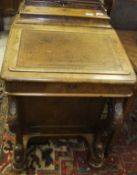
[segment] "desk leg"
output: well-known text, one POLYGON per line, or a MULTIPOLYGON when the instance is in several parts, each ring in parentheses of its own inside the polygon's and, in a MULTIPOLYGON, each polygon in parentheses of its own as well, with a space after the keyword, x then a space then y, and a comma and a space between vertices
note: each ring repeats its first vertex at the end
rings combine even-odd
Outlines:
POLYGON ((108 107, 108 113, 107 120, 105 120, 105 124, 101 123, 101 125, 106 126, 102 130, 100 129, 101 127, 97 130, 99 130, 95 135, 94 133, 94 137, 92 145, 92 158, 91 165, 94 167, 98 168, 102 166, 104 161, 104 158, 108 156, 109 152, 110 149, 118 135, 123 125, 124 117, 123 111, 124 113, 123 106, 124 106, 123 103, 124 101, 121 99, 111 99, 109 104, 108 107))
POLYGON ((91 159, 90 163, 92 167, 98 168, 102 167, 104 159, 104 146, 101 138, 102 136, 101 134, 97 133, 98 134, 94 134, 92 146, 91 153, 91 159))
POLYGON ((112 131, 114 132, 111 143, 113 144, 114 143, 122 128, 124 121, 124 100, 122 99, 118 99, 114 101, 113 110, 114 108, 114 113, 112 119, 112 131))
POLYGON ((18 116, 18 108, 17 99, 14 97, 10 97, 9 100, 9 113, 8 122, 10 130, 16 134, 16 141, 14 149, 14 153, 13 168, 18 171, 20 171, 24 169, 25 158, 24 153, 23 139, 22 130, 20 124, 20 120, 18 116))
POLYGON ((110 127, 108 134, 107 138, 108 137, 106 144, 105 151, 105 155, 108 156, 110 148, 114 145, 112 144, 115 144, 115 142, 122 128, 124 121, 124 100, 122 99, 113 99, 112 102, 112 107, 111 105, 112 110, 110 111, 112 111, 111 116, 111 120, 109 126, 110 124, 109 129, 110 127))

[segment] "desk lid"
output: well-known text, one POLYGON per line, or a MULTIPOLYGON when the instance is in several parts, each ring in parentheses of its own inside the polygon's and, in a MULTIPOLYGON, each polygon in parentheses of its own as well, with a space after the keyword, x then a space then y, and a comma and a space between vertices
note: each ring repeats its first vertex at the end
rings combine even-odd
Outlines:
POLYGON ((114 83, 118 82, 125 83, 135 83, 135 76, 127 56, 114 30, 112 29, 100 29, 77 27, 53 26, 31 25, 20 25, 14 24, 11 31, 6 51, 5 58, 3 66, 2 77, 8 81, 12 80, 39 81, 60 81, 67 82, 71 81, 76 82, 101 82, 114 83))

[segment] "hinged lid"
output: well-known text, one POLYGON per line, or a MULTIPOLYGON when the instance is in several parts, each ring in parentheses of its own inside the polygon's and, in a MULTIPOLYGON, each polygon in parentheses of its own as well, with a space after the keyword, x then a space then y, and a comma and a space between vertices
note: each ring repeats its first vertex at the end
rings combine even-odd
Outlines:
POLYGON ((74 81, 99 82, 116 83, 114 82, 133 83, 135 80, 135 76, 126 54, 116 34, 113 29, 91 29, 79 27, 51 26, 33 25, 16 25, 12 28, 5 57, 5 63, 3 67, 2 77, 8 80, 13 79, 30 80, 35 81, 39 80, 44 81, 74 81))

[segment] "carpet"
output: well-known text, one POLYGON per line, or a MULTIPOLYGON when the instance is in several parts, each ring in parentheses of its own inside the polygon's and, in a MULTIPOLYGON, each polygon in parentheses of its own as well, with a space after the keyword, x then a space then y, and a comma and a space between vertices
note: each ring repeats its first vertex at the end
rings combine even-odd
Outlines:
MULTIPOLYGON (((25 171, 19 174, 22 175, 137 175, 137 101, 136 99, 134 110, 129 116, 112 150, 110 156, 105 160, 103 168, 98 169, 92 168, 89 164, 87 160, 88 155, 89 151, 85 140, 81 137, 57 138, 47 138, 44 143, 36 144, 33 143, 33 139, 28 143, 26 155, 27 155, 25 171)), ((9 175, 15 175, 14 171, 12 170, 13 150, 14 145, 15 141, 15 135, 9 131, 7 124, 3 124, 4 129, 3 134, 2 141, 0 145, 0 174, 9 175)), ((6 110, 5 103, 1 110, 6 110)), ((6 112, 1 114, 6 116, 6 112)))

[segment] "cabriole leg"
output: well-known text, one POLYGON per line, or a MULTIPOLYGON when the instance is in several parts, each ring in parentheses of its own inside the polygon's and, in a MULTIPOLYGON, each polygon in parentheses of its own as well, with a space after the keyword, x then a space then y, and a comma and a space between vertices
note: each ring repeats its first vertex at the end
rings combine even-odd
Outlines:
POLYGON ((111 116, 110 120, 111 119, 109 123, 109 131, 107 136, 108 138, 106 143, 105 154, 107 157, 109 153, 109 151, 110 149, 116 140, 122 128, 124 121, 124 99, 112 99, 111 102, 110 109, 111 107, 110 118, 111 116))
POLYGON ((94 135, 94 137, 92 145, 92 158, 91 165, 94 167, 98 168, 102 166, 104 161, 104 158, 108 156, 109 152, 110 149, 117 137, 123 125, 124 117, 124 110, 123 108, 124 104, 124 100, 120 99, 110 99, 108 105, 108 115, 106 120, 102 120, 99 125, 97 130, 98 130, 94 135), (104 128, 101 127, 104 126, 104 128))

